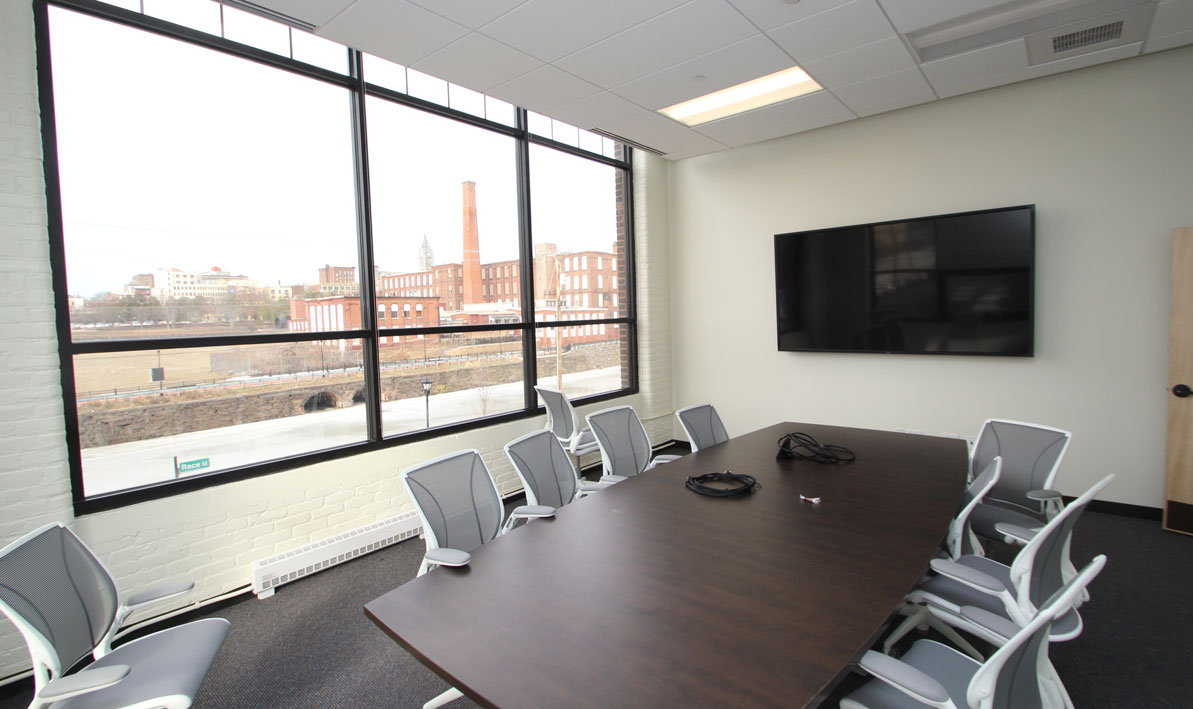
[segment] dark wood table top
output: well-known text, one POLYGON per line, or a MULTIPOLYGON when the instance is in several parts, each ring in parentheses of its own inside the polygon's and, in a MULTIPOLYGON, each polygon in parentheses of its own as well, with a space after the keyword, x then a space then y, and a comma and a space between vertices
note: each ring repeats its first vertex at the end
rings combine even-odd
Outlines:
POLYGON ((721 706, 813 705, 821 701, 871 643, 914 585, 945 534, 965 487, 967 453, 964 440, 785 422, 684 457, 560 509, 554 519, 536 520, 475 551, 469 567, 438 569, 366 604, 364 613, 417 658, 480 704, 499 707, 721 706), (778 438, 794 430, 810 433, 822 442, 849 446, 858 456, 851 464, 827 464, 775 459, 778 438), (686 476, 726 470, 755 476, 762 487, 745 498, 713 498, 698 495, 684 488, 686 476), (799 501, 799 494, 822 497, 820 506, 799 501))

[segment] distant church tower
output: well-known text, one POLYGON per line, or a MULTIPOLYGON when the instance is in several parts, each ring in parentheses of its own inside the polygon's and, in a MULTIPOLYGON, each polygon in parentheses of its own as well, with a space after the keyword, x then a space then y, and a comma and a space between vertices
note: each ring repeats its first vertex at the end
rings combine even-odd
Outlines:
POLYGON ((426 235, 424 234, 422 245, 420 246, 418 255, 420 271, 431 271, 434 264, 433 251, 428 242, 426 235))

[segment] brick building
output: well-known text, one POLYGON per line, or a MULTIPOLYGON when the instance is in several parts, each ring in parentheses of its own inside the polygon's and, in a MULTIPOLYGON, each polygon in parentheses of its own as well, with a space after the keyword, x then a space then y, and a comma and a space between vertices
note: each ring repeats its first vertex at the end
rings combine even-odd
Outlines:
MULTIPOLYGON (((288 329, 294 332, 349 330, 362 328, 362 317, 360 307, 360 298, 340 295, 316 298, 290 300, 290 318, 288 329)), ((377 302, 379 329, 437 327, 440 323, 439 299, 434 297, 378 297, 377 302)), ((386 346, 400 343, 406 339, 422 338, 416 335, 404 336, 381 336, 380 345, 386 346)), ((438 335, 427 335, 427 339, 437 339, 438 335)), ((340 341, 341 347, 348 347, 345 341, 340 341)), ((360 347, 357 342, 351 347, 360 347)))

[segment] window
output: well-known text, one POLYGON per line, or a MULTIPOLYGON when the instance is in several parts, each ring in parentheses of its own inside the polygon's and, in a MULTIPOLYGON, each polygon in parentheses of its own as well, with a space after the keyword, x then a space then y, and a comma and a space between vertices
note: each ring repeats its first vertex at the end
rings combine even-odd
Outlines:
POLYGON ((604 138, 551 121, 549 134, 531 130, 529 113, 485 96, 239 10, 214 4, 131 3, 153 18, 112 18, 101 3, 76 0, 38 15, 39 35, 50 39, 50 63, 39 66, 44 86, 52 87, 53 113, 45 112, 47 142, 46 185, 61 211, 51 219, 56 299, 82 297, 82 308, 59 308, 60 346, 75 511, 82 514, 401 443, 412 437, 458 431, 540 411, 523 382, 542 381, 578 399, 635 391, 634 317, 627 273, 600 282, 598 302, 623 304, 582 314, 560 291, 577 284, 559 275, 633 250, 626 212, 630 182, 628 150, 604 138), (362 145, 368 145, 368 179, 355 173, 362 145), (564 319, 598 322, 598 326, 560 328, 549 324, 564 319), (519 272, 535 290, 519 298, 519 272), (357 204, 371 205, 365 220, 358 217, 357 204), (419 381, 434 382, 425 401, 419 381), (352 73, 363 65, 366 84, 352 73), (535 242, 521 248, 528 229, 535 242))

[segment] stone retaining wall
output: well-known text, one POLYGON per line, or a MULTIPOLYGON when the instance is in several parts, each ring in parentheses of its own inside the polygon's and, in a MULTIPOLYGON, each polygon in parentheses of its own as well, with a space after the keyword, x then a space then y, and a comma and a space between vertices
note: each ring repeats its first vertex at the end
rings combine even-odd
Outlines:
MULTIPOLYGON (((79 413, 79 429, 82 448, 91 448, 299 415, 320 408, 353 406, 363 401, 361 379, 338 377, 305 386, 278 391, 249 393, 185 401, 172 400, 124 409, 79 413)), ((430 372, 434 394, 522 381, 521 359, 510 362, 464 367, 430 372)), ((616 347, 588 347, 563 354, 565 372, 583 371, 617 365, 620 357, 616 347)), ((423 396, 423 371, 382 376, 381 387, 383 401, 423 396)), ((539 373, 543 376, 555 375, 555 361, 553 357, 539 359, 539 373)))

